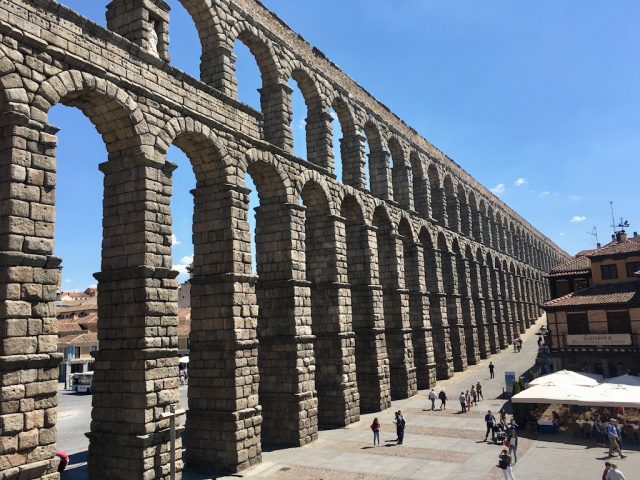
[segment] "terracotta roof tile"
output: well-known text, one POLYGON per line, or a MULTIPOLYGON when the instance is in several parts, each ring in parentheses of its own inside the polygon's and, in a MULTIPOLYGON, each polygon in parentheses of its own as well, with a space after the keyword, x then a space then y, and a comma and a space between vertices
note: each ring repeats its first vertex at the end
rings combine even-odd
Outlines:
POLYGON ((601 284, 586 288, 549 301, 541 305, 545 309, 554 309, 558 307, 600 305, 623 304, 627 303, 640 304, 640 281, 630 281, 630 282, 606 284, 601 284))
POLYGON ((620 242, 613 242, 591 252, 587 257, 596 257, 612 255, 618 254, 633 253, 640 253, 640 241, 635 238, 631 238, 626 241, 620 242))
POLYGON ((584 256, 573 258, 565 263, 555 267, 550 270, 549 276, 558 276, 566 274, 575 273, 586 273, 590 272, 591 267, 591 263, 588 257, 584 256))

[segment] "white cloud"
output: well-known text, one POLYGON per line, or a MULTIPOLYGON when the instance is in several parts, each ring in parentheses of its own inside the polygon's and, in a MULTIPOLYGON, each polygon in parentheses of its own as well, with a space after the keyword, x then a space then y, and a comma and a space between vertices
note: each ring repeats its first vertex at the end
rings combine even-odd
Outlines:
POLYGON ((303 132, 306 128, 306 120, 299 120, 297 126, 299 130, 303 130, 303 132))
POLYGON ((490 189, 491 192, 497 195, 504 193, 505 189, 505 184, 503 183, 498 183, 496 186, 490 189))
POLYGON ((519 177, 514 183, 515 185, 519 187, 527 183, 526 179, 522 177, 519 177))
POLYGON ((575 223, 584 221, 588 217, 584 216, 577 215, 573 217, 570 220, 571 223, 575 223))
POLYGON ((177 246, 175 245, 180 245, 181 243, 173 233, 171 237, 172 241, 172 245, 177 246))
POLYGON ((565 236, 565 232, 560 232, 559 235, 561 236, 565 236))
POLYGON ((173 265, 173 269, 177 271, 182 275, 186 275, 189 273, 188 272, 187 268, 192 264, 193 260, 193 255, 188 255, 190 256, 184 256, 180 261, 180 263, 176 264, 173 265))
POLYGON ((582 197, 578 195, 572 194, 569 196, 569 200, 574 201, 576 201, 582 199, 582 197))
POLYGON ((549 196, 552 193, 549 191, 543 191, 541 192, 540 192, 539 196, 542 198, 549 196))

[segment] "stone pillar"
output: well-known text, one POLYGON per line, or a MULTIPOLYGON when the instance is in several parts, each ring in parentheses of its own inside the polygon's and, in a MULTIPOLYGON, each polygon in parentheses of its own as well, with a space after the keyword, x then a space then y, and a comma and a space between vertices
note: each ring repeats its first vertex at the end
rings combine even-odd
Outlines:
POLYGON ((383 292, 385 334, 389 359, 391 379, 391 393, 392 399, 408 398, 417 392, 416 378, 416 371, 413 360, 413 347, 411 342, 412 334, 409 325, 409 299, 408 290, 404 288, 404 275, 402 237, 396 234, 386 234, 378 231, 378 252, 380 275, 383 292))
POLYGON ((513 320, 513 313, 511 309, 511 301, 509 292, 507 286, 507 278, 508 272, 503 271, 502 269, 497 269, 498 286, 500 291, 501 309, 503 324, 505 335, 505 341, 508 346, 513 343, 514 333, 512 328, 513 320))
POLYGON ((135 43, 148 52, 166 62, 170 61, 169 48, 169 5, 162 0, 112 0, 107 6, 106 18, 107 22, 107 28, 135 43))
MULTIPOLYGON (((94 275, 98 281, 99 350, 94 352, 95 364, 92 391, 92 419, 89 440, 88 470, 90 479, 139 478, 169 479, 169 421, 162 416, 179 402, 177 315, 177 272, 171 270, 171 214, 169 205, 171 194, 171 175, 175 166, 167 162, 162 164, 124 155, 99 165, 105 175, 102 271, 94 275)), ((177 471, 182 471, 181 450, 181 429, 177 431, 177 471)))
POLYGON ((292 117, 291 95, 293 91, 286 83, 272 83, 263 86, 259 91, 263 118, 263 129, 265 140, 280 148, 289 154, 293 154, 293 137, 290 124, 292 117))
POLYGON ((424 277, 424 253, 421 244, 414 246, 415 257, 407 261, 405 248, 405 276, 409 290, 409 321, 412 333, 412 341, 414 352, 414 361, 416 369, 417 389, 425 389, 433 387, 436 381, 436 366, 433 349, 432 330, 429 315, 429 300, 424 277))
POLYGON ((496 250, 500 252, 500 234, 497 222, 496 223, 494 219, 490 219, 491 237, 491 247, 496 250))
POLYGON ((53 245, 56 129, 50 126, 38 131, 27 127, 27 116, 11 115, 4 110, 0 120, 0 281, 0 468, 2 478, 58 480, 56 450, 56 418, 58 367, 63 355, 57 352, 56 293, 60 278, 60 259, 53 256, 53 245))
POLYGON ((341 157, 343 162, 342 179, 343 183, 352 187, 363 190, 367 188, 367 173, 365 170, 366 161, 364 143, 367 138, 357 132, 356 134, 346 136, 340 139, 340 145, 341 157))
POLYGON ((447 225, 449 229, 456 232, 460 232, 460 207, 459 200, 456 195, 455 191, 451 191, 450 195, 446 195, 447 215, 447 225))
POLYGON ((490 280, 494 310, 494 323, 497 336, 499 349, 504 349, 508 343, 506 331, 504 311, 503 308, 499 276, 499 271, 493 266, 489 266, 490 280))
POLYGON ((487 341, 489 348, 491 354, 497 353, 501 348, 500 344, 497 319, 499 312, 496 311, 494 297, 493 286, 491 277, 492 275, 491 268, 484 264, 480 265, 480 272, 481 284, 485 306, 485 313, 487 333, 487 341))
POLYGON ((378 198, 389 201, 393 199, 390 165, 391 155, 389 151, 383 149, 381 145, 377 146, 374 144, 370 143, 369 163, 370 175, 370 185, 371 193, 378 198))
POLYGON ((473 227, 472 229, 473 221, 473 214, 469 203, 460 203, 460 215, 461 233, 467 237, 472 238, 473 234, 473 227))
POLYGON ((434 218, 438 224, 444 227, 448 227, 448 219, 447 206, 444 187, 437 185, 432 188, 432 193, 431 197, 432 203, 432 213, 434 218))
POLYGON ((414 207, 413 197, 412 174, 412 170, 410 166, 405 164, 400 164, 398 165, 394 164, 392 173, 393 189, 393 195, 394 199, 403 209, 413 211, 414 207))
POLYGON ((316 104, 308 108, 308 115, 306 119, 306 133, 307 161, 323 168, 330 176, 335 174, 334 156, 332 145, 332 124, 333 118, 327 109, 318 101, 316 104))
POLYGON ((329 217, 316 219, 318 230, 314 233, 313 243, 309 237, 311 233, 307 227, 306 237, 307 253, 307 273, 313 273, 307 277, 311 282, 311 304, 312 330, 315 337, 314 348, 316 363, 316 389, 318 397, 318 420, 321 425, 342 427, 359 420, 359 399, 356 378, 355 347, 355 335, 352 328, 351 313, 351 295, 347 279, 345 245, 346 239, 345 218, 330 215, 329 217), (309 266, 313 260, 315 264, 310 272, 309 266))
POLYGON ((454 252, 442 252, 442 265, 444 288, 447 295, 447 317, 449 328, 451 347, 454 369, 456 371, 464 371, 467 367, 466 342, 465 342, 463 318, 462 313, 461 297, 459 292, 457 275, 456 256, 454 252))
POLYGON ((485 244, 483 233, 483 217, 480 211, 476 210, 473 214, 473 221, 472 225, 473 235, 474 240, 480 243, 485 244))
POLYGON ((491 249, 493 243, 491 223, 487 214, 481 211, 482 223, 483 227, 482 232, 483 244, 491 249))
POLYGON ((384 325, 382 289, 378 282, 377 249, 376 228, 361 224, 347 223, 348 261, 350 273, 352 304, 357 307, 352 310, 353 328, 356 335, 356 358, 357 380, 361 412, 376 412, 391 407, 390 377, 384 325))
POLYGON ((258 377, 257 304, 255 290, 256 277, 252 272, 247 214, 249 190, 238 186, 219 184, 217 180, 199 180, 194 193, 194 260, 191 281, 191 329, 189 339, 189 407, 186 424, 186 436, 187 440, 186 461, 190 467, 203 471, 225 471, 236 472, 261 461, 260 437, 262 418, 258 395, 258 377), (239 251, 243 255, 232 255, 239 251))
POLYGON ((480 264, 475 260, 469 260, 469 275, 472 301, 473 303, 477 336, 477 352, 481 359, 487 358, 491 351, 489 343, 489 332, 487 326, 485 298, 482 290, 481 269, 480 264))
POLYGON ((512 295, 513 301, 512 305, 516 313, 516 318, 517 326, 519 333, 524 334, 526 330, 527 326, 525 320, 522 293, 520 288, 520 284, 519 277, 514 273, 510 273, 509 277, 510 281, 510 290, 512 295))
POLYGON ((259 308, 257 329, 259 342, 258 362, 260 378, 259 394, 263 418, 262 438, 268 444, 288 446, 302 446, 317 438, 317 401, 315 387, 314 339, 311 329, 311 312, 309 282, 304 279, 304 207, 292 204, 280 204, 275 202, 260 205, 256 210, 256 246, 258 250, 258 279, 256 290, 259 308))
POLYGON ((461 296, 462 317, 467 358, 468 365, 474 365, 480 360, 478 345, 478 332, 476 322, 475 306, 472 295, 470 263, 468 259, 462 257, 458 258, 459 287, 461 296))
POLYGON ((429 291, 429 315, 431 320, 433 337, 434 353, 436 364, 436 373, 438 379, 445 379, 450 378, 453 374, 453 359, 450 340, 447 313, 447 295, 445 294, 442 279, 442 269, 440 251, 436 249, 428 249, 425 254, 426 274, 429 291))

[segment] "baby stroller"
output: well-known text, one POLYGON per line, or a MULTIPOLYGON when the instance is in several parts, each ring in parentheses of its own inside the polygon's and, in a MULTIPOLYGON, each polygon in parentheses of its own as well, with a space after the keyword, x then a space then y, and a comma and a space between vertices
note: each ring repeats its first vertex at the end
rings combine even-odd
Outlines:
POLYGON ((495 436, 495 440, 494 440, 497 445, 502 445, 507 439, 507 434, 502 425, 498 424, 493 427, 494 434, 495 436))

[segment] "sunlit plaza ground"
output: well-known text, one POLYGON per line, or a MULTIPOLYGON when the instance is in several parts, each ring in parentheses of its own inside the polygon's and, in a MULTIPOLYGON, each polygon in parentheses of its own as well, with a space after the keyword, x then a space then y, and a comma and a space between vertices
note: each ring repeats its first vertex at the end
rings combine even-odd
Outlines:
MULTIPOLYGON (((393 402, 392 408, 375 414, 364 415, 360 422, 346 428, 320 431, 319 439, 306 447, 264 451, 262 464, 236 475, 221 478, 354 480, 359 479, 385 480, 392 479, 463 479, 486 480, 503 478, 502 470, 496 467, 500 446, 483 441, 485 430, 483 416, 488 408, 496 412, 506 403, 500 397, 504 384, 504 371, 509 370, 521 374, 532 366, 537 348, 535 332, 542 323, 542 319, 524 335, 524 348, 519 354, 508 349, 490 358, 496 366, 496 379, 489 380, 488 359, 457 374, 450 380, 439 382, 438 389, 444 386, 450 398, 447 411, 428 411, 427 390, 411 398, 393 402), (485 400, 466 414, 459 414, 458 394, 478 381, 482 383, 485 400), (396 446, 392 413, 401 408, 407 419, 406 435, 403 446, 396 446), (382 423, 381 448, 373 448, 369 426, 376 415, 382 423)), ((568 434, 527 434, 522 432, 517 454, 518 460, 513 469, 515 479, 546 480, 553 478, 600 478, 608 453, 607 449, 596 445, 595 440, 578 438, 568 434)), ((90 397, 62 394, 60 400, 59 427, 59 446, 72 454, 72 464, 62 478, 66 480, 86 479, 86 455, 87 441, 83 434, 89 427, 90 397)), ((626 458, 617 462, 628 480, 640 478, 640 452, 637 445, 623 445, 626 458)), ((193 472, 184 472, 184 480, 205 480, 213 477, 193 472)), ((182 401, 186 406, 187 387, 181 387, 182 401)))

